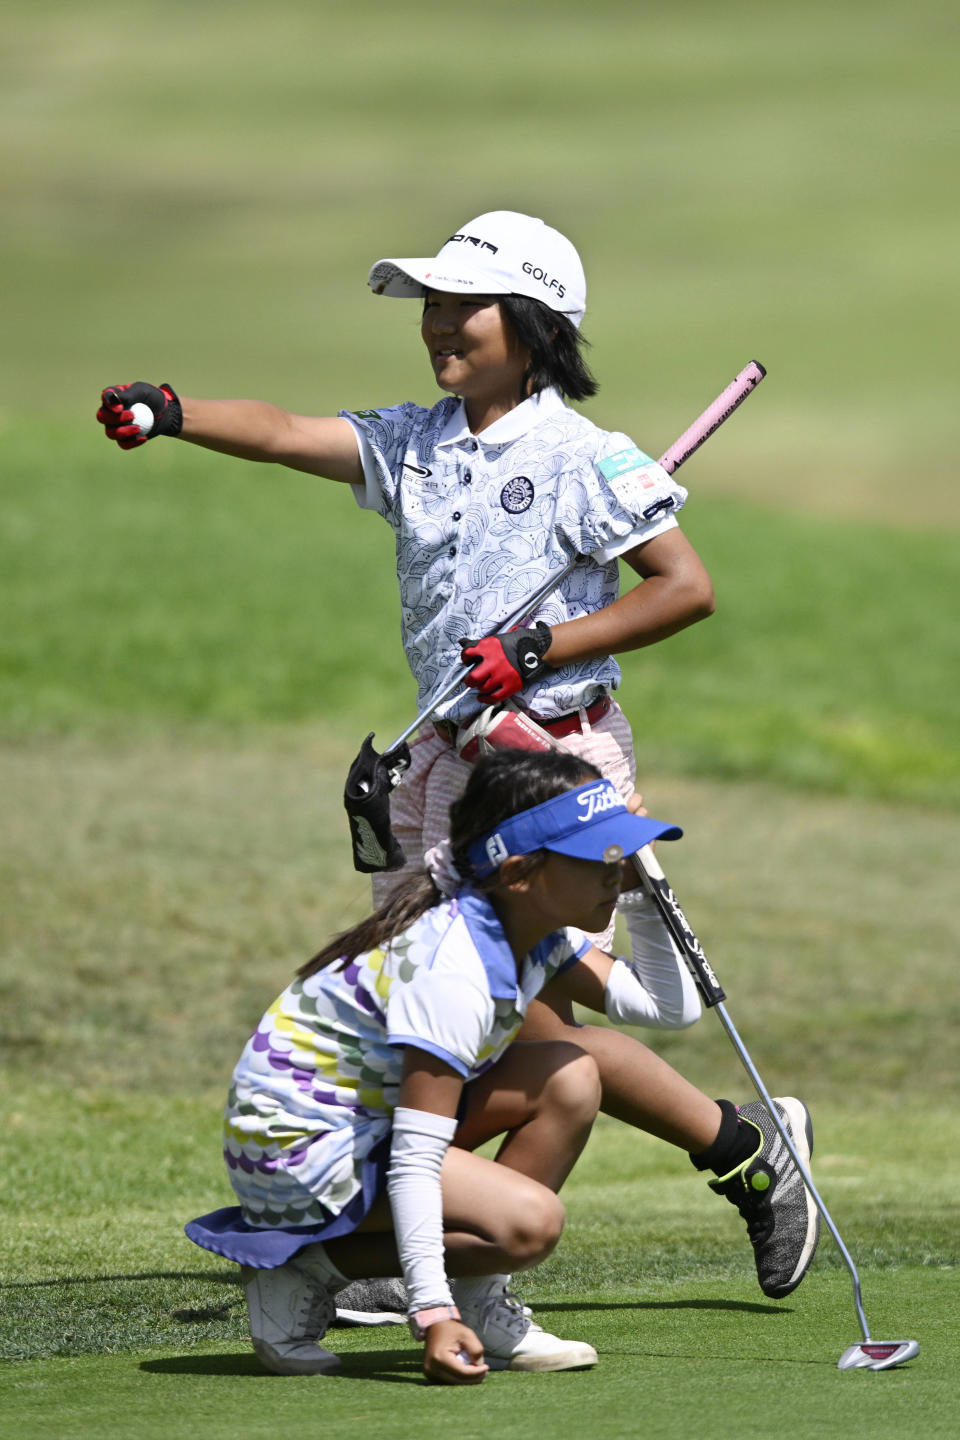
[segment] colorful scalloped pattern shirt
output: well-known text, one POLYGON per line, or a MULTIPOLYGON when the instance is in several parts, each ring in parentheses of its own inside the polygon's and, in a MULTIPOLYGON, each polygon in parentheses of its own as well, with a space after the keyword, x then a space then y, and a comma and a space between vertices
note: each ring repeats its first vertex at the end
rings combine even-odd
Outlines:
POLYGON ((230 1177, 247 1223, 272 1227, 305 1226, 328 1220, 365 1195, 372 1204, 373 1151, 388 1137, 401 1083, 404 1047, 411 1045, 439 1057, 470 1082, 494 1064, 517 1034, 529 1002, 551 978, 575 962, 590 946, 581 931, 569 927, 545 938, 525 958, 519 970, 490 901, 468 887, 426 913, 385 947, 368 952, 344 967, 328 967, 290 985, 269 1008, 245 1048, 233 1076, 224 1121, 224 1153, 230 1177))

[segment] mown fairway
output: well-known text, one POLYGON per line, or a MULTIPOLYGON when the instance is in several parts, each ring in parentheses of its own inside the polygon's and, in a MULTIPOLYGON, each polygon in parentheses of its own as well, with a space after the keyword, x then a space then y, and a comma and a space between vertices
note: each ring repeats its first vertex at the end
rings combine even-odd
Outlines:
MULTIPOLYGON (((0 166, 4 311, 0 380, 0 1058, 7 1101, 0 1152, 0 1405, 12 1432, 78 1437, 273 1435, 320 1425, 330 1434, 518 1436, 580 1420, 601 1436, 721 1436, 762 1421, 801 1436, 954 1435, 960 1125, 956 1117, 956 858, 960 841, 960 644, 957 633, 956 21, 934 2, 826 5, 568 3, 355 5, 53 4, 0 18, 0 166), (418 1349, 395 1331, 336 1332, 347 1370, 337 1381, 278 1380, 255 1365, 235 1273, 183 1240, 182 1221, 229 1198, 216 1144, 223 1087, 245 1034, 306 952, 366 909, 367 884, 350 870, 340 796, 345 770, 368 729, 386 743, 411 719, 414 693, 400 653, 391 535, 337 487, 162 441, 128 457, 106 445, 91 418, 101 386, 142 376, 194 394, 254 394, 309 413, 434 397, 412 308, 371 297, 365 272, 379 256, 427 253, 468 217, 501 205, 540 214, 571 234, 586 258, 591 355, 602 389, 589 414, 658 454, 750 357, 765 362, 770 378, 688 467, 685 527, 713 573, 720 607, 711 622, 624 662, 624 690, 651 810, 685 825, 669 873, 728 991, 730 1011, 773 1092, 805 1095, 817 1121, 816 1178, 859 1264, 874 1334, 921 1339, 919 1361, 890 1375, 838 1374, 838 1354, 858 1336, 847 1274, 828 1238, 802 1289, 779 1305, 759 1294, 740 1222, 675 1151, 603 1121, 568 1189, 570 1223, 560 1251, 524 1288, 547 1324, 596 1343, 602 1363, 588 1375, 493 1377, 476 1392, 430 1390, 419 1381, 418 1349)), ((713 1017, 656 1045, 708 1093, 748 1099, 746 1077, 713 1017)))

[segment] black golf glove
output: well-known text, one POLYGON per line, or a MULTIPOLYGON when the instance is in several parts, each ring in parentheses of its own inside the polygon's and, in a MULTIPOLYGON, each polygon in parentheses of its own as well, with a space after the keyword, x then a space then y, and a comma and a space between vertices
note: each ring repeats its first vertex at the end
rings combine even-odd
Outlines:
POLYGON ((124 450, 136 448, 158 435, 177 436, 182 429, 182 411, 179 399, 168 383, 158 387, 141 381, 127 385, 107 387, 102 393, 101 404, 95 417, 105 428, 106 436, 124 450), (149 434, 144 435, 134 420, 130 407, 136 403, 146 404, 155 416, 149 434))

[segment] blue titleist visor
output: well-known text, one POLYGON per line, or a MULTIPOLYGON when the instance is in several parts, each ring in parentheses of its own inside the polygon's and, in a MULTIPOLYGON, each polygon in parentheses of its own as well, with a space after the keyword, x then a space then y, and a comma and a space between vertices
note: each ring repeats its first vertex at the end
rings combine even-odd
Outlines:
POLYGON ((627 809, 624 799, 609 780, 603 779, 584 784, 505 820, 493 832, 471 844, 468 853, 475 877, 488 877, 509 855, 523 855, 542 849, 581 859, 611 863, 635 852, 656 839, 678 840, 684 832, 677 826, 648 817, 635 816, 627 809))

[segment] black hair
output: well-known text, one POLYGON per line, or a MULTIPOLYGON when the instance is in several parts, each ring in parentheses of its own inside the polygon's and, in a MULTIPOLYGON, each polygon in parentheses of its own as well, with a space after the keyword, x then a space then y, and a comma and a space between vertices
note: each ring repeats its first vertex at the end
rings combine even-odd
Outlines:
POLYGON ((568 398, 579 401, 592 397, 598 392, 599 387, 586 363, 581 350, 590 344, 567 315, 552 310, 541 301, 526 296, 508 295, 499 298, 501 310, 521 344, 530 352, 531 362, 523 378, 522 398, 552 387, 568 398))
MULTIPOLYGON (((467 852, 475 840, 492 832, 505 819, 541 804, 590 779, 600 779, 600 773, 590 762, 564 751, 534 751, 501 748, 486 755, 473 767, 463 794, 450 808, 450 841, 454 865, 461 876, 467 879, 473 874, 467 852)), ((483 889, 486 882, 478 881, 475 888, 483 889)))
MULTIPOLYGON (((503 748, 481 758, 473 767, 463 794, 450 808, 450 841, 455 868, 465 882, 473 876, 467 851, 474 841, 492 832, 504 819, 534 807, 592 779, 601 779, 600 771, 588 761, 564 751, 535 752, 503 748)), ((332 938, 313 958, 298 969, 297 975, 303 979, 335 961, 345 965, 361 954, 390 942, 442 898, 429 872, 424 868, 413 873, 381 907, 365 920, 332 938)), ((498 870, 491 876, 473 883, 480 892, 493 890, 498 882, 498 870)), ((525 858, 533 870, 546 853, 540 850, 525 858)))

